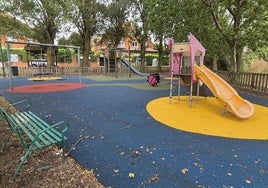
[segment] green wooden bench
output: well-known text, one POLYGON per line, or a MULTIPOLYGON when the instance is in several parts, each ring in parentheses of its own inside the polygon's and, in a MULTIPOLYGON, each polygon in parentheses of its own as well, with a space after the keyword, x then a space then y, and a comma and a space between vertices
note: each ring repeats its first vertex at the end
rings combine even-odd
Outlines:
POLYGON ((9 113, 8 109, 6 110, 0 107, 0 112, 1 116, 5 119, 8 124, 10 128, 10 133, 7 137, 3 145, 3 150, 5 150, 10 139, 12 134, 15 133, 17 134, 22 145, 26 150, 25 154, 21 157, 19 166, 17 168, 14 175, 14 179, 18 175, 22 166, 32 151, 41 149, 56 144, 62 144, 63 150, 63 159, 64 157, 64 146, 65 148, 64 142, 67 138, 63 134, 68 130, 69 126, 65 121, 63 121, 50 125, 32 112, 28 110, 14 113, 9 113), (60 132, 59 129, 63 129, 60 132))

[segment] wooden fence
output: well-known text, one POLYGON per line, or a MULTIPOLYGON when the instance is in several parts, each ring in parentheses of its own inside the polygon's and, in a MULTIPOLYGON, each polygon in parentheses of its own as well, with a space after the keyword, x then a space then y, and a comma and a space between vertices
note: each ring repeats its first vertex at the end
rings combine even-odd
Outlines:
MULTIPOLYGON (((219 71, 216 73, 229 83, 229 84, 238 89, 250 91, 255 92, 260 95, 264 95, 268 96, 268 74, 252 73, 231 72, 223 71, 219 71)), ((17 73, 19 77, 32 77, 38 74, 43 73, 48 73, 52 74, 56 76, 81 75, 85 76, 104 75, 108 74, 104 67, 85 67, 81 68, 77 67, 18 67, 17 73)), ((110 73, 113 75, 121 76, 125 77, 129 76, 129 68, 125 67, 122 67, 117 69, 116 73, 110 73)), ((153 73, 157 72, 157 67, 145 67, 145 72, 153 73)), ((169 68, 168 66, 166 67, 162 67, 162 72, 168 72, 169 68)), ((7 76, 8 74, 8 70, 6 70, 7 76)))
POLYGON ((262 95, 268 95, 268 74, 254 73, 250 73, 232 72, 218 71, 217 73, 225 80, 231 85, 239 89, 255 92, 262 95))
MULTIPOLYGON (((76 67, 18 67, 18 75, 16 76, 23 77, 32 77, 38 74, 41 75, 39 74, 45 73, 43 74, 49 73, 56 76, 79 75, 80 74, 84 76, 89 76, 102 75, 109 74, 113 75, 117 74, 119 76, 128 76, 130 71, 129 68, 125 67, 121 67, 117 68, 116 73, 115 72, 107 73, 107 70, 103 67, 80 67, 82 68, 76 67)), ((145 67, 145 72, 152 73, 156 73, 157 71, 157 67, 153 67, 147 66, 149 67, 145 67)), ((162 67, 162 71, 164 72, 168 72, 169 68, 165 66, 166 67, 162 67)), ((6 73, 8 73, 7 70, 6 73)))
POLYGON ((55 76, 61 76, 74 75, 78 75, 80 74, 85 76, 94 75, 100 75, 105 72, 103 67, 88 67, 84 68, 74 67, 19 67, 18 70, 18 76, 21 77, 33 77, 36 75, 48 74, 48 73, 55 76))

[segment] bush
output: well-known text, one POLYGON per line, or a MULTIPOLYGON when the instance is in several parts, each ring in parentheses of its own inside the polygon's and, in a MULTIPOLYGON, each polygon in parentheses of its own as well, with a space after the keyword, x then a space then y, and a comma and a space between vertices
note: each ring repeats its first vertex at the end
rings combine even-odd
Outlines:
POLYGON ((59 62, 72 62, 72 58, 74 54, 74 50, 69 49, 71 48, 67 48, 65 49, 60 49, 58 50, 57 59, 59 62))
MULTIPOLYGON (((27 60, 27 55, 26 50, 22 49, 18 49, 12 48, 14 49, 10 49, 10 54, 18 54, 19 57, 21 57, 21 61, 22 61, 26 62, 27 60)), ((1 59, 3 56, 3 62, 4 62, 8 61, 7 54, 7 49, 5 48, 2 49, 2 54, 1 59)))
POLYGON ((149 55, 145 55, 146 61, 146 66, 152 66, 153 59, 157 59, 158 57, 158 55, 152 54, 147 54, 149 55))
POLYGON ((162 60, 162 66, 168 66, 170 64, 169 61, 169 56, 167 55, 165 55, 162 60))
POLYGON ((98 60, 99 55, 91 54, 90 53, 90 58, 91 62, 97 62, 98 60))

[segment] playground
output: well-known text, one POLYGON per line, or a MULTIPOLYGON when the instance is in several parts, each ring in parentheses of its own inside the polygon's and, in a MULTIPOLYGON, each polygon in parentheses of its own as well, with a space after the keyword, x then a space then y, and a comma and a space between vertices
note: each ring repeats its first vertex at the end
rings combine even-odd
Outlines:
MULTIPOLYGON (((68 137, 67 144, 68 150, 79 138, 87 136, 89 137, 80 142, 70 154, 81 166, 94 170, 96 176, 104 186, 127 187, 160 187, 164 186, 173 187, 181 186, 185 187, 208 186, 214 187, 223 186, 265 187, 267 183, 267 138, 238 139, 221 136, 213 136, 192 131, 183 130, 179 127, 174 129, 164 122, 156 121, 157 117, 150 115, 146 109, 151 102, 167 96, 169 89, 169 81, 164 81, 157 87, 151 87, 141 78, 120 80, 113 79, 83 78, 81 82, 87 86, 79 89, 51 92, 34 92, 28 93, 8 92, 9 85, 7 80, 1 78, 1 94, 11 102, 27 99, 31 101, 32 105, 31 110, 49 122, 64 120, 68 122, 71 126, 66 135, 68 137), (128 178, 129 173, 135 173, 135 178, 128 178)), ((182 114, 173 114, 178 125, 186 124, 184 117, 189 117, 192 125, 198 124, 200 129, 205 129, 197 119, 198 107, 204 103, 208 104, 210 100, 200 99, 200 104, 193 103, 192 109, 186 104, 182 114), (192 113, 192 115, 186 116, 187 113, 192 113)), ((227 125, 223 119, 238 122, 237 134, 244 129, 244 125, 239 118, 229 118, 230 114, 225 117, 216 111, 214 106, 210 115, 214 114, 213 118, 218 117, 221 121, 204 122, 216 128, 227 125)), ((267 118, 267 99, 244 94, 243 96, 255 104, 260 106, 263 114, 263 118, 267 118)), ((248 126, 255 127, 255 131, 259 131, 256 127, 261 128, 260 132, 268 134, 264 123, 268 121, 264 119, 261 125, 252 121, 248 126)), ((15 86, 37 84, 24 78, 15 78, 15 86)), ((159 105, 148 111, 162 112, 169 104, 166 99, 167 104, 163 106, 160 101, 159 105)), ((77 82, 77 77, 69 77, 63 81, 56 81, 62 83, 77 82)), ((249 129, 251 136, 256 136, 253 131, 249 129)), ((182 94, 187 94, 186 90, 182 89, 182 94)), ((175 97, 172 106, 177 103, 175 97)), ((209 119, 208 115, 202 118, 209 119)), ((255 119, 255 113, 252 118, 255 119)))
MULTIPOLYGON (((153 86, 146 82, 147 76, 137 76, 130 78, 92 77, 84 77, 70 76, 60 80, 45 80, 41 82, 35 82, 26 78, 14 77, 11 85, 9 79, 0 79, 0 94, 12 103, 26 99, 31 102, 31 111, 38 115, 47 122, 66 121, 71 125, 66 133, 67 140, 66 144, 68 153, 74 160, 87 169, 93 169, 96 177, 105 187, 268 187, 267 175, 268 171, 267 148, 268 129, 266 125, 268 120, 268 99, 244 93, 238 93, 227 84, 209 72, 202 65, 203 52, 201 45, 197 54, 202 57, 197 68, 191 60, 189 64, 179 58, 186 56, 183 52, 183 48, 179 48, 174 54, 178 53, 174 61, 172 60, 171 74, 165 75, 169 79, 162 79, 157 86, 153 86), (186 83, 179 82, 186 73, 181 71, 183 63, 191 66, 190 82, 186 83), (206 96, 201 95, 200 80, 206 85, 204 89, 206 96), (214 80, 218 80, 215 85, 214 80)), ((196 61, 196 50, 193 56, 196 61)))

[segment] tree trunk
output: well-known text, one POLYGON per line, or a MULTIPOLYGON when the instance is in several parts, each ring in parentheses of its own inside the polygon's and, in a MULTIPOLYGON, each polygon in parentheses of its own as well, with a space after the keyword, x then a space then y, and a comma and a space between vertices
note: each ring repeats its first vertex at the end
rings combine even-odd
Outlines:
POLYGON ((158 71, 162 72, 161 71, 163 58, 163 38, 161 35, 159 42, 159 47, 158 52, 159 56, 158 63, 158 71))
POLYGON ((54 51, 53 47, 48 47, 47 50, 47 66, 49 67, 54 66, 54 51))
POLYGON ((242 56, 242 50, 238 49, 237 48, 236 58, 237 64, 237 68, 238 72, 241 71, 242 56))
POLYGON ((141 67, 140 68, 143 73, 145 70, 145 48, 146 50, 145 42, 145 38, 147 38, 143 35, 142 34, 141 47, 141 67))
POLYGON ((212 65, 213 71, 217 71, 218 70, 217 67, 217 60, 215 56, 214 56, 212 60, 212 65))
MULTIPOLYGON (((55 47, 49 46, 47 48, 47 66, 52 67, 50 66, 54 66, 56 56, 55 58, 55 47)), ((49 30, 52 28, 48 28, 48 35, 45 37, 47 37, 47 41, 45 41, 49 44, 54 44, 54 40, 56 36, 56 31, 54 30, 49 30)))
POLYGON ((82 67, 90 66, 89 62, 89 58, 90 44, 90 40, 84 40, 83 49, 83 60, 82 67))
POLYGON ((236 42, 230 42, 229 44, 231 51, 231 55, 232 69, 235 73, 236 72, 238 71, 237 60, 236 58, 237 56, 236 42))

